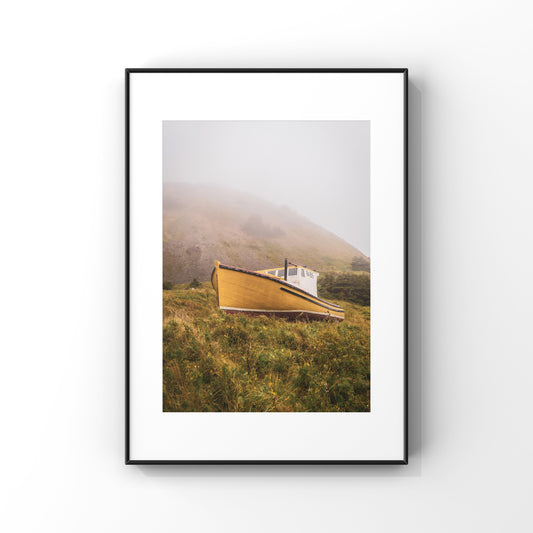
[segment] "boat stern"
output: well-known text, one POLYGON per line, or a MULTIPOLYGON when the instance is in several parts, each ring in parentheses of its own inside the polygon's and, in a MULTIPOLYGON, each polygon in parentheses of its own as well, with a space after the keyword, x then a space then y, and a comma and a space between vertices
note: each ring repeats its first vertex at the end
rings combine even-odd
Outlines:
POLYGON ((217 305, 221 305, 219 303, 219 271, 220 261, 215 261, 214 264, 214 268, 211 275, 211 282, 217 296, 217 305))

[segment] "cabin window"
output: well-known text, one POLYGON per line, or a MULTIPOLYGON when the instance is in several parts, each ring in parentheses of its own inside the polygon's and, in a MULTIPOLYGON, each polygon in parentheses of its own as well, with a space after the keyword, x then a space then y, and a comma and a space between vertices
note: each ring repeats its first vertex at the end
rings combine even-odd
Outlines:
POLYGON ((288 275, 294 276, 297 275, 298 271, 298 269, 296 268, 290 268, 288 272, 288 275))

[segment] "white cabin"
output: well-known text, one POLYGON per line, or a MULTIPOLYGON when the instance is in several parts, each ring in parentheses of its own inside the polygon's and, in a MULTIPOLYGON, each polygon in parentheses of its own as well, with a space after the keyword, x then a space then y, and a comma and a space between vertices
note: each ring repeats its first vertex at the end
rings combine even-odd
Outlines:
MULTIPOLYGON (((287 269, 287 282, 317 297, 317 282, 319 273, 306 267, 291 265, 289 265, 287 269)), ((261 271, 266 274, 284 279, 285 272, 284 268, 261 271)))

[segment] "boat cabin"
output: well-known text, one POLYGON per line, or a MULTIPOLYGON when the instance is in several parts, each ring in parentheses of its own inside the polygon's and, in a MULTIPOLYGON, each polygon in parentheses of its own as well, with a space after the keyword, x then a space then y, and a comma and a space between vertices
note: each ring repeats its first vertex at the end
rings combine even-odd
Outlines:
POLYGON ((295 286, 317 297, 317 281, 319 273, 307 267, 288 263, 287 268, 280 268, 257 271, 260 273, 275 277, 279 279, 285 280, 290 284, 295 286), (287 273, 285 279, 285 269, 287 273))

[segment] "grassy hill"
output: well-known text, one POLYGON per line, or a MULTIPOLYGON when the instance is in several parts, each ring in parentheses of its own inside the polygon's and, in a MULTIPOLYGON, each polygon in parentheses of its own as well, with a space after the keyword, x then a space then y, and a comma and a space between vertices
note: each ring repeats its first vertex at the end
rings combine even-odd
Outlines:
POLYGON ((341 300, 332 300, 345 308, 346 319, 343 323, 327 322, 289 322, 283 319, 226 315, 217 308, 215 291, 209 283, 203 283, 198 289, 189 289, 185 284, 163 292, 163 411, 254 411, 258 412, 279 411, 309 411, 313 412, 336 411, 370 411, 370 308, 341 300))
POLYGON ((361 270, 368 270, 369 260, 360 251, 332 233, 316 225, 286 207, 281 207, 262 200, 252 195, 220 187, 179 183, 163 183, 163 279, 173 283, 187 283, 197 278, 201 281, 209 280, 215 260, 253 270, 282 266, 285 256, 293 262, 307 265, 318 270, 349 271, 353 261, 356 257, 361 270))

